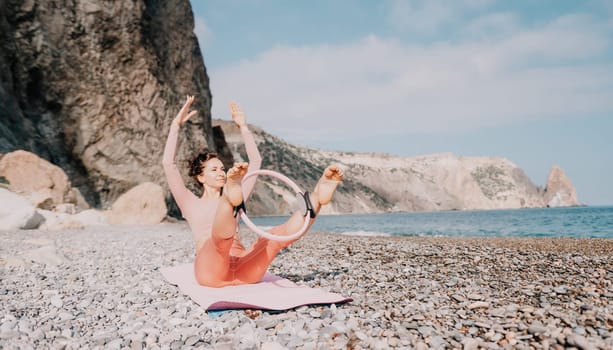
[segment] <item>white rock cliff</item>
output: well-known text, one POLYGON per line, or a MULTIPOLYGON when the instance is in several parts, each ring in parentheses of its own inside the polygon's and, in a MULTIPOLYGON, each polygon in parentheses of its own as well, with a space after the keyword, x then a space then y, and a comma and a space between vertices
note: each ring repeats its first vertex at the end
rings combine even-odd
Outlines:
MULTIPOLYGON (((554 166, 546 190, 533 184, 521 168, 507 159, 496 157, 461 157, 449 153, 404 157, 382 154, 326 151, 295 146, 269 134, 256 127, 252 127, 263 159, 263 168, 280 171, 296 181, 303 189, 308 190, 315 184, 323 168, 330 163, 337 163, 345 168, 346 179, 337 192, 331 205, 323 208, 322 213, 373 213, 387 211, 417 211, 466 210, 574 206, 579 204, 574 188, 560 168, 554 166)), ((260 177, 251 204, 253 214, 285 214, 289 207, 281 198, 291 197, 291 191, 269 178, 260 177)), ((221 125, 235 160, 247 160, 238 128, 228 122, 214 120, 213 125, 221 125)))

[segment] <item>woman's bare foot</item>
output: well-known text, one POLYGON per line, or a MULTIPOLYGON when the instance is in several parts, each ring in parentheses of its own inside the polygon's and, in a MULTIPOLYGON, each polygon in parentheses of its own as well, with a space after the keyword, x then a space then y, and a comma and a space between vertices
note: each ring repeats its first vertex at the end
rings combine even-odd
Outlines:
MULTIPOLYGON (((333 165, 329 165, 324 171, 322 176, 309 196, 310 202, 312 204, 314 213, 317 214, 323 205, 328 204, 331 200, 338 184, 343 180, 343 173, 339 166, 333 165)), ((285 230, 287 236, 298 231, 303 226, 305 218, 305 212, 301 210, 295 212, 285 224, 285 230)), ((309 226, 312 225, 315 219, 311 215, 309 226)), ((290 244, 289 241, 281 245, 284 247, 290 244)), ((308 230, 303 233, 306 234, 308 230)))
POLYGON ((313 192, 311 199, 317 201, 321 205, 326 205, 331 201, 336 188, 343 179, 343 173, 339 166, 335 165, 329 165, 324 171, 322 176, 318 182, 313 192))
POLYGON ((248 163, 236 163, 233 167, 228 170, 227 175, 227 181, 224 187, 223 193, 224 195, 232 206, 236 206, 240 205, 243 200, 243 196, 241 184, 243 178, 247 172, 248 167, 248 163))

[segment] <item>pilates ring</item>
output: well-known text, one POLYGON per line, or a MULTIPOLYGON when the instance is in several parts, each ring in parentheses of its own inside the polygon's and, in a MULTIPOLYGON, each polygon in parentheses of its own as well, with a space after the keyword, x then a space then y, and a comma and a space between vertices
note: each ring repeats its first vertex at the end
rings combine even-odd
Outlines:
POLYGON ((308 192, 302 192, 300 188, 290 179, 286 176, 275 171, 260 169, 247 173, 242 180, 243 185, 248 178, 259 175, 264 175, 276 178, 284 182, 295 191, 298 202, 301 206, 301 210, 304 214, 304 223, 298 231, 290 235, 283 235, 283 236, 272 234, 260 228, 251 221, 246 214, 246 211, 243 203, 238 207, 236 209, 244 223, 252 230, 262 237, 271 240, 284 242, 298 238, 307 230, 310 222, 310 218, 315 218, 315 212, 310 201, 308 192))

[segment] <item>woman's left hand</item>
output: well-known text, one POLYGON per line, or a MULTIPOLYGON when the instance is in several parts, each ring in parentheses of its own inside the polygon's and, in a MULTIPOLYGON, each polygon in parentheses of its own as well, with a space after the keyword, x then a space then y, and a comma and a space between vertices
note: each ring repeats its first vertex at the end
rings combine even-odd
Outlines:
POLYGON ((246 125, 244 114, 241 109, 237 102, 232 101, 229 105, 230 110, 231 114, 233 120, 240 129, 246 125))

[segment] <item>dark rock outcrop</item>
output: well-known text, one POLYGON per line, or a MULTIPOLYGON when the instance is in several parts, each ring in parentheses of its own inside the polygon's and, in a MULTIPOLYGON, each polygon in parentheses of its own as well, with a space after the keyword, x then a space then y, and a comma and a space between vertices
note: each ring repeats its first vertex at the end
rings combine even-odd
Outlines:
POLYGON ((195 107, 200 112, 186 124, 181 133, 178 161, 187 159, 204 147, 216 149, 210 118, 211 96, 208 77, 193 29, 194 23, 189 0, 72 1, 0 0, 0 153, 21 149, 30 151, 63 168, 91 205, 107 207, 122 193, 141 182, 150 181, 166 186, 161 165, 161 157, 169 125, 188 93, 196 96, 195 107))

